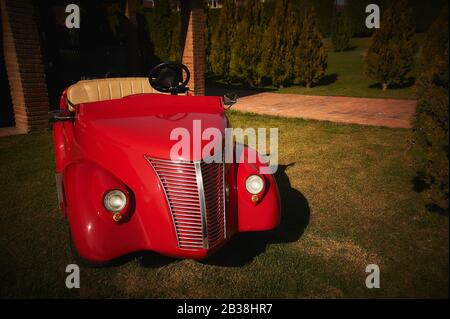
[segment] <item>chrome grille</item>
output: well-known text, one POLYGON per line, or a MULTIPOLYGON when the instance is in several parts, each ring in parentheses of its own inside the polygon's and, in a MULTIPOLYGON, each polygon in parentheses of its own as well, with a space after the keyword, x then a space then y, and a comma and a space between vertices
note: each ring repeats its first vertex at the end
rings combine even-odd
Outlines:
POLYGON ((152 158, 145 156, 155 171, 164 189, 171 213, 176 232, 178 244, 178 248, 190 249, 211 248, 220 243, 222 239, 226 237, 225 227, 224 184, 224 168, 222 163, 206 163, 202 161, 187 162, 181 161, 174 161, 152 158))
POLYGON ((208 236, 209 247, 215 247, 224 237, 225 220, 223 212, 225 211, 225 203, 223 182, 224 176, 224 165, 221 163, 211 163, 207 164, 203 162, 201 164, 201 168, 203 179, 204 199, 205 201, 208 236))

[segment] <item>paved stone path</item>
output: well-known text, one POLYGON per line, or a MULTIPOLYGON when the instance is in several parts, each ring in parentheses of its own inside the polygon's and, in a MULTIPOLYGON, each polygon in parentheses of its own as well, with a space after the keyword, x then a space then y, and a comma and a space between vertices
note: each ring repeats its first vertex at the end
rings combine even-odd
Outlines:
POLYGON ((325 96, 312 96, 293 94, 287 94, 269 93, 265 92, 238 98, 238 102, 232 107, 232 109, 263 114, 321 120, 326 120, 336 122, 361 124, 365 125, 407 128, 411 127, 410 121, 415 111, 417 102, 413 100, 383 99, 343 97, 325 96))

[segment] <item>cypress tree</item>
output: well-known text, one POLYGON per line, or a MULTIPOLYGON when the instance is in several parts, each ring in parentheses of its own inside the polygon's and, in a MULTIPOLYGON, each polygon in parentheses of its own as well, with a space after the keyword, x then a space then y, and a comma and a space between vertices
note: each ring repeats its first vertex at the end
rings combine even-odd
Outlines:
POLYGON ((169 51, 170 61, 176 61, 181 62, 182 57, 181 56, 180 36, 181 28, 181 19, 179 11, 175 11, 171 13, 171 21, 170 26, 172 27, 170 31, 171 33, 170 46, 169 51))
POLYGON ((170 4, 168 0, 156 0, 155 5, 151 14, 145 15, 146 22, 147 26, 147 31, 150 36, 151 43, 153 44, 154 50, 154 54, 159 60, 164 61, 169 60, 171 56, 170 49, 171 47, 172 31, 170 27, 172 24, 170 23, 171 19, 171 13, 170 4))
POLYGON ((266 28, 268 26, 270 21, 274 14, 275 8, 275 1, 265 1, 262 3, 263 7, 263 23, 266 28))
POLYGON ((365 59, 366 73, 368 77, 381 83, 382 89, 385 90, 392 84, 403 84, 412 67, 416 46, 414 38, 414 27, 412 23, 412 12, 406 0, 401 0, 393 2, 383 15, 380 28, 373 34, 369 49, 365 59))
POLYGON ((294 76, 294 57, 295 49, 298 44, 299 32, 298 9, 293 1, 285 0, 278 0, 275 5, 275 11, 267 29, 264 33, 262 44, 261 72, 272 78, 272 83, 276 86, 281 86, 292 83, 294 76))
POLYGON ((216 9, 211 9, 206 5, 205 4, 206 17, 205 34, 205 38, 206 46, 205 44, 206 64, 207 72, 212 74, 211 59, 211 47, 212 37, 214 33, 215 28, 217 24, 218 19, 220 12, 220 10, 216 9))
POLYGON ((350 20, 347 15, 341 12, 337 12, 334 17, 332 32, 332 43, 334 51, 337 52, 343 51, 349 48, 350 44, 350 40, 352 36, 352 29, 351 25, 350 20))
POLYGON ((322 35, 319 30, 314 8, 312 6, 308 6, 305 11, 302 23, 301 32, 298 45, 295 51, 295 69, 298 81, 304 82, 307 88, 310 88, 312 84, 316 83, 325 74, 327 67, 327 61, 328 53, 322 41, 322 35))
POLYGON ((237 20, 236 15, 237 12, 234 0, 224 0, 223 6, 220 13, 218 22, 214 29, 215 29, 211 39, 211 49, 209 62, 212 70, 215 75, 223 76, 228 82, 230 79, 230 70, 231 54, 233 43, 235 40, 235 32, 237 20))
POLYGON ((242 18, 237 27, 236 34, 236 39, 232 47, 230 66, 230 73, 234 76, 245 79, 251 86, 255 86, 261 83, 263 74, 261 70, 261 52, 262 54, 261 42, 263 34, 263 6, 260 0, 249 0, 245 2, 243 14, 242 18))
POLYGON ((432 25, 427 33, 419 61, 419 69, 420 73, 417 83, 418 104, 413 124, 416 145, 423 157, 417 157, 418 166, 421 172, 420 176, 427 187, 427 194, 431 204, 436 208, 448 211, 449 203, 449 59, 449 19, 448 6, 446 6, 439 17, 432 25))
POLYGON ((335 5, 335 0, 315 0, 311 2, 314 6, 319 23, 321 33, 324 35, 330 35, 332 32, 333 24, 332 26, 333 21, 333 17, 335 5))

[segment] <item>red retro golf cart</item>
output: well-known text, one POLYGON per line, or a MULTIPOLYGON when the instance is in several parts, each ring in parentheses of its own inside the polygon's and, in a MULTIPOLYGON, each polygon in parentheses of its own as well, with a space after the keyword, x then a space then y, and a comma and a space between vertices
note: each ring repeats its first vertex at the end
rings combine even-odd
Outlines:
MULTIPOLYGON (((152 69, 149 78, 113 78, 81 81, 67 88, 62 94, 59 111, 51 112, 53 125, 58 196, 59 204, 63 213, 69 220, 72 245, 79 256, 90 262, 103 263, 132 252, 149 250, 173 257, 201 259, 215 251, 238 232, 271 230, 278 225, 280 217, 279 195, 274 177, 269 174, 261 174, 259 168, 265 164, 257 158, 256 164, 245 160, 254 150, 245 147, 241 160, 228 163, 221 161, 207 161, 194 152, 174 158, 170 151, 175 142, 171 138, 171 132, 178 127, 195 134, 192 122, 200 120, 202 132, 208 128, 216 128, 222 133, 229 125, 224 109, 227 98, 208 96, 192 96, 187 87, 189 72, 185 66, 177 63, 163 63, 152 69)), ((202 140, 198 142, 202 147, 208 142, 202 140)))

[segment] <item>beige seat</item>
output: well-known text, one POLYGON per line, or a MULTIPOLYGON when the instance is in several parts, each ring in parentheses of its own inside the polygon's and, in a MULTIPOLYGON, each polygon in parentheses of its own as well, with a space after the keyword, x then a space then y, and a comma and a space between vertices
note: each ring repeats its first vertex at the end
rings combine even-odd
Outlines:
POLYGON ((74 111, 73 105, 90 102, 102 101, 116 99, 135 94, 148 93, 160 93, 151 87, 147 78, 143 77, 135 77, 131 78, 112 78, 89 80, 82 80, 71 86, 67 89, 68 106, 70 111, 74 111))

